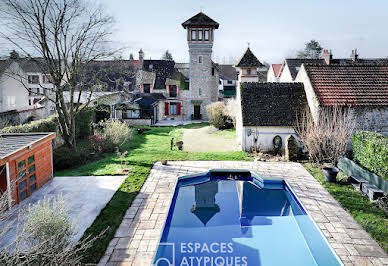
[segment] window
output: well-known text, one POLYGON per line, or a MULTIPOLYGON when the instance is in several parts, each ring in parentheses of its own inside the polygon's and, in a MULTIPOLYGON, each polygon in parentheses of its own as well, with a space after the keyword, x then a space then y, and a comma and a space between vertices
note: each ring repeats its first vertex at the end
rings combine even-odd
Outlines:
POLYGON ((220 80, 219 79, 219 84, 222 85, 222 81, 220 80))
POLYGON ((51 76, 52 75, 47 74, 45 75, 43 75, 43 83, 47 84, 48 83, 52 83, 51 76))
POLYGON ((251 69, 247 69, 247 75, 251 75, 251 69))
POLYGON ((170 85, 169 88, 169 97, 177 97, 177 86, 175 85, 170 85))
POLYGON ((32 104, 31 99, 28 100, 30 107, 32 104))
POLYGON ((19 198, 19 202, 23 200, 32 194, 37 189, 36 172, 35 161, 35 157, 36 156, 32 155, 18 162, 17 163, 17 187, 19 198))
POLYGON ((204 33, 204 40, 208 41, 209 39, 209 30, 205 30, 204 33))
POLYGON ((16 96, 7 96, 7 106, 10 107, 16 107, 16 96))
POLYGON ((149 66, 149 70, 153 70, 153 64, 150 64, 149 66))
POLYGON ((151 84, 143 84, 143 93, 150 93, 151 91, 150 92, 151 84))
POLYGON ((128 110, 123 110, 122 113, 122 117, 123 119, 138 118, 140 117, 140 111, 138 110, 130 109, 128 110))
POLYGON ((198 40, 202 40, 203 38, 203 32, 204 31, 200 30, 198 32, 198 40))
POLYGON ((28 83, 31 84, 39 84, 39 76, 37 75, 28 75, 28 83))
POLYGON ((228 84, 232 84, 234 82, 232 80, 228 80, 227 82, 228 84))
POLYGON ((202 95, 202 90, 203 89, 199 88, 198 93, 200 95, 202 95))
POLYGON ((170 103, 169 106, 169 114, 172 115, 177 115, 177 103, 170 103))
POLYGON ((215 68, 213 66, 212 71, 212 76, 216 75, 215 74, 215 68))
POLYGON ((202 56, 199 56, 198 59, 198 63, 202 63, 202 56))
POLYGON ((196 30, 192 30, 191 33, 191 40, 196 40, 197 38, 196 33, 198 32, 196 30))

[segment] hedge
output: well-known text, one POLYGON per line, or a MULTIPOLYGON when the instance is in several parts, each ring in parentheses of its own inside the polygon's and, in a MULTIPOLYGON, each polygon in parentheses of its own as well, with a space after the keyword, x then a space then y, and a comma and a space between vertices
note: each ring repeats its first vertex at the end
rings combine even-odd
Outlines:
MULTIPOLYGON (((42 119, 25 124, 21 125, 7 127, 0 130, 0 133, 22 133, 45 132, 56 132, 58 126, 57 115, 52 115, 44 119, 42 119)), ((92 107, 88 107, 79 112, 76 116, 76 138, 83 138, 89 136, 91 132, 91 126, 93 119, 94 110, 92 107)))
POLYGON ((368 170, 388 180, 388 138, 380 134, 374 132, 362 131, 357 131, 354 135, 352 139, 353 160, 368 170))

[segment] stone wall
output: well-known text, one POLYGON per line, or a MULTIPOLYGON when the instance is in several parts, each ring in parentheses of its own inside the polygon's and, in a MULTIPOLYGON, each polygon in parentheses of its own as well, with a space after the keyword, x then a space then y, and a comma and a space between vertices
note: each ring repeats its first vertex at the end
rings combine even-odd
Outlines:
POLYGON ((371 131, 379 133, 383 135, 388 136, 388 107, 372 107, 367 106, 363 107, 353 107, 353 112, 356 117, 356 130, 360 130, 371 131))
POLYGON ((123 121, 127 124, 131 126, 151 126, 151 119, 123 119, 123 121))

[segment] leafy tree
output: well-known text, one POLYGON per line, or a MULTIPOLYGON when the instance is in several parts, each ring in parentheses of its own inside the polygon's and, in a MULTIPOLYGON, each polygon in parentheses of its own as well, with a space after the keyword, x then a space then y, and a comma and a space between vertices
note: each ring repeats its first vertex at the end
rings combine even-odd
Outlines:
POLYGON ((320 45, 318 41, 314 40, 311 40, 311 41, 305 44, 305 46, 304 50, 298 51, 297 54, 297 58, 306 58, 315 59, 320 58, 321 55, 323 50, 322 46, 320 45))
POLYGON ((165 60, 171 60, 172 61, 173 59, 172 55, 167 49, 166 52, 163 54, 162 59, 165 60))

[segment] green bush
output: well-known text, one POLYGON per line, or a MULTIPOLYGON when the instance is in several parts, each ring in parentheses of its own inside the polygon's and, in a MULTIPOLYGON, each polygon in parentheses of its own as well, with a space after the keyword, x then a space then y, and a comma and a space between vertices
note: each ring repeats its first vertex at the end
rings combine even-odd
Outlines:
MULTIPOLYGON (((44 119, 42 119, 25 124, 21 125, 7 127, 0 130, 0 133, 23 133, 46 132, 59 132, 59 128, 57 129, 59 126, 58 121, 58 115, 52 115, 44 119)), ((87 107, 77 114, 75 118, 76 122, 76 138, 81 139, 86 137, 90 135, 92 122, 93 122, 94 108, 90 107, 87 107)))
POLYGON ((21 125, 7 127, 0 130, 1 133, 23 133, 44 132, 54 132, 56 131, 57 123, 57 117, 55 114, 44 119, 33 121, 29 123, 21 125))
POLYGON ((388 138, 380 134, 374 132, 362 131, 357 131, 354 135, 352 141, 353 158, 355 162, 356 162, 368 170, 384 178, 388 179, 388 138))
POLYGON ((55 171, 66 169, 73 168, 77 166, 82 165, 86 163, 93 158, 91 158, 91 155, 92 151, 87 147, 77 147, 76 151, 66 146, 62 146, 53 150, 53 166, 55 171))

